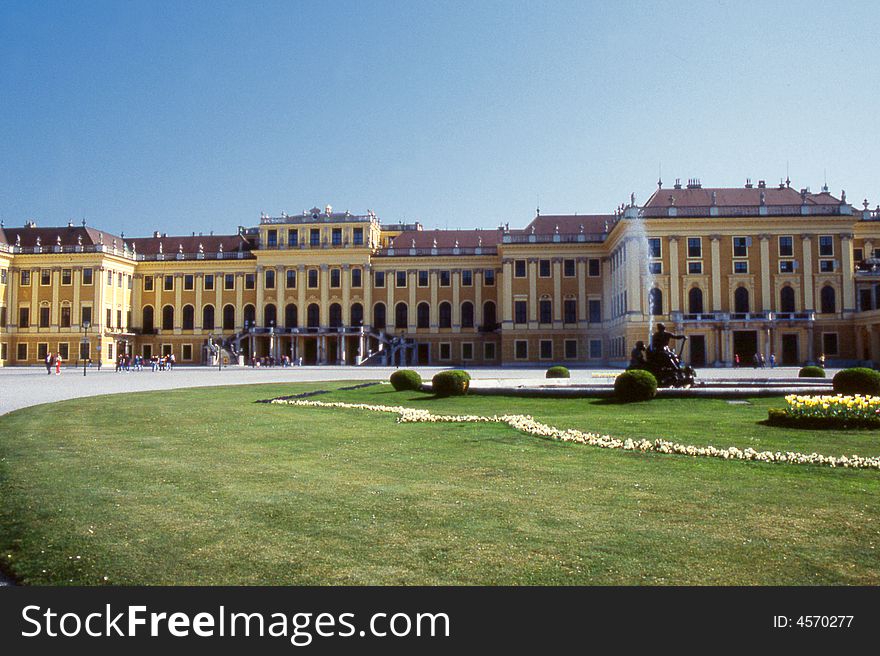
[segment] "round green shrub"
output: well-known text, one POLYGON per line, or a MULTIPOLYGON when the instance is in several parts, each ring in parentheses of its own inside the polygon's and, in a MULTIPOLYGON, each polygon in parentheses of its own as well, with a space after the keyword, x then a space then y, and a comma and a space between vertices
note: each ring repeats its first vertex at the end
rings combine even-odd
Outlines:
POLYGON ((870 395, 880 395, 880 372, 868 368, 860 367, 841 370, 833 377, 833 388, 836 393, 847 395, 857 394, 870 395))
POLYGON ((562 366, 554 366, 547 369, 545 378, 570 378, 570 372, 566 367, 562 366))
POLYGON ((469 387, 470 377, 466 371, 458 370, 449 370, 436 373, 432 379, 432 389, 435 395, 444 397, 449 396, 463 395, 467 393, 469 387))
POLYGON ((806 366, 800 369, 798 376, 802 378, 826 378, 826 373, 824 369, 820 367, 816 366, 806 366))
POLYGON ((629 402, 649 400, 655 397, 657 392, 657 381, 654 375, 648 371, 635 369, 626 371, 616 377, 614 385, 614 391, 616 399, 623 402, 629 402))
POLYGON ((415 390, 417 391, 421 389, 422 379, 419 373, 413 370, 397 370, 390 377, 390 382, 396 391, 415 390))

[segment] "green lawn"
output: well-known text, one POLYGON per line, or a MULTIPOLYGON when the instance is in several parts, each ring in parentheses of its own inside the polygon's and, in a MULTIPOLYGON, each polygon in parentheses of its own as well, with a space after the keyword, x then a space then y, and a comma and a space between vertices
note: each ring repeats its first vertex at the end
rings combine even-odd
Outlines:
MULTIPOLYGON (((193 389, 91 398, 26 409, 0 418, 0 557, 29 584, 137 584, 880 584, 880 472, 738 462, 606 450, 530 437, 496 424, 396 424, 394 414, 257 404, 253 401, 342 383, 193 389)), ((711 400, 662 400, 624 406, 589 400, 468 397, 438 400, 413 392, 396 393, 385 385, 354 391, 340 391, 317 399, 426 407, 439 414, 520 412, 554 425, 600 431, 622 437, 662 437, 688 443, 839 454, 880 455, 879 431, 791 431, 758 424, 780 400, 756 400, 746 406, 711 400)))

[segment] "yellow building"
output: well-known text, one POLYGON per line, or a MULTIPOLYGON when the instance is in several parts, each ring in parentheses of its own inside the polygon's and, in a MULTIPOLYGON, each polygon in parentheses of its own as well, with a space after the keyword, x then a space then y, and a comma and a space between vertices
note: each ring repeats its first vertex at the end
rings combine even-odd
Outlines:
POLYGON ((47 353, 58 353, 68 362, 84 358, 111 363, 121 355, 174 355, 178 363, 250 362, 253 358, 288 358, 308 364, 410 363, 452 365, 550 364, 625 365, 635 340, 646 340, 656 321, 689 336, 684 357, 699 367, 750 364, 756 352, 785 364, 809 363, 824 354, 829 365, 880 361, 880 210, 857 209, 828 193, 748 183, 742 188, 704 189, 697 180, 657 189, 642 207, 633 199, 609 215, 538 215, 526 227, 428 231, 418 224, 382 224, 372 211, 362 215, 315 208, 297 215, 262 216, 259 225, 233 234, 126 238, 85 226, 0 228, 0 365, 44 363, 47 353))

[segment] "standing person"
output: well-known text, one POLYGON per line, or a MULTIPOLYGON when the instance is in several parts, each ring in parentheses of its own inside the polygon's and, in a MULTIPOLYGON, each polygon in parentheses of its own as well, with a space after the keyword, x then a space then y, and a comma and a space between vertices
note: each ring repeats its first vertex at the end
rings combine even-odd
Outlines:
POLYGON ((55 357, 55 374, 60 376, 61 370, 62 358, 59 352, 55 357))
POLYGON ((819 357, 819 366, 823 369, 825 369, 826 361, 826 357, 824 353, 824 351, 819 357))
POLYGON ((47 375, 51 375, 52 371, 52 353, 48 352, 45 359, 45 364, 47 371, 47 375))
POLYGON ((766 365, 766 362, 765 357, 763 353, 760 353, 759 356, 760 368, 764 369, 766 365))
POLYGON ((172 352, 169 357, 169 371, 172 371, 176 361, 175 355, 172 352))
POLYGON ((734 357, 734 365, 737 369, 740 365, 740 357, 738 353, 736 353, 734 357))
POLYGON ((776 354, 771 352, 769 361, 771 369, 775 368, 776 359, 775 355, 776 354))

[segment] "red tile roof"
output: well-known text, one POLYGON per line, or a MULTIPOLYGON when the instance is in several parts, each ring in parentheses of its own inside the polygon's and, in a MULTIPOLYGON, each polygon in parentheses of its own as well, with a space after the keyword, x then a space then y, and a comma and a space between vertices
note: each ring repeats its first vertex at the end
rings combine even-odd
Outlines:
POLYGON ((663 188, 656 190, 647 202, 645 208, 692 207, 709 207, 714 205, 720 207, 760 207, 762 192, 764 197, 764 205, 771 206, 783 205, 788 206, 802 205, 804 202, 809 205, 840 205, 841 201, 827 192, 815 194, 807 193, 805 201, 799 191, 793 188, 766 187, 766 188, 754 187, 750 188, 663 188))
POLYGON ((116 235, 87 226, 39 227, 5 227, 0 230, 0 242, 13 246, 18 245, 28 250, 36 247, 38 238, 43 249, 49 249, 58 244, 58 237, 62 247, 74 247, 78 245, 89 246, 102 243, 108 247, 112 247, 113 240, 116 240, 118 248, 122 248, 122 238, 116 235))
POLYGON ((493 247, 501 243, 501 237, 504 232, 500 229, 475 229, 473 230, 433 230, 407 231, 395 237, 392 241, 390 247, 397 249, 404 249, 415 248, 419 249, 434 248, 453 248, 457 246, 461 248, 493 247))
POLYGON ((616 216, 612 214, 602 214, 598 215, 537 215, 524 229, 511 232, 541 235, 564 234, 595 234, 608 232, 617 220, 616 216))
POLYGON ((251 251, 251 245, 242 235, 237 235, 167 236, 127 239, 128 247, 134 247, 138 254, 149 255, 157 255, 161 244, 164 255, 172 256, 180 251, 181 245, 184 253, 189 254, 198 253, 200 245, 205 253, 218 253, 222 244, 224 252, 243 251, 251 251))

